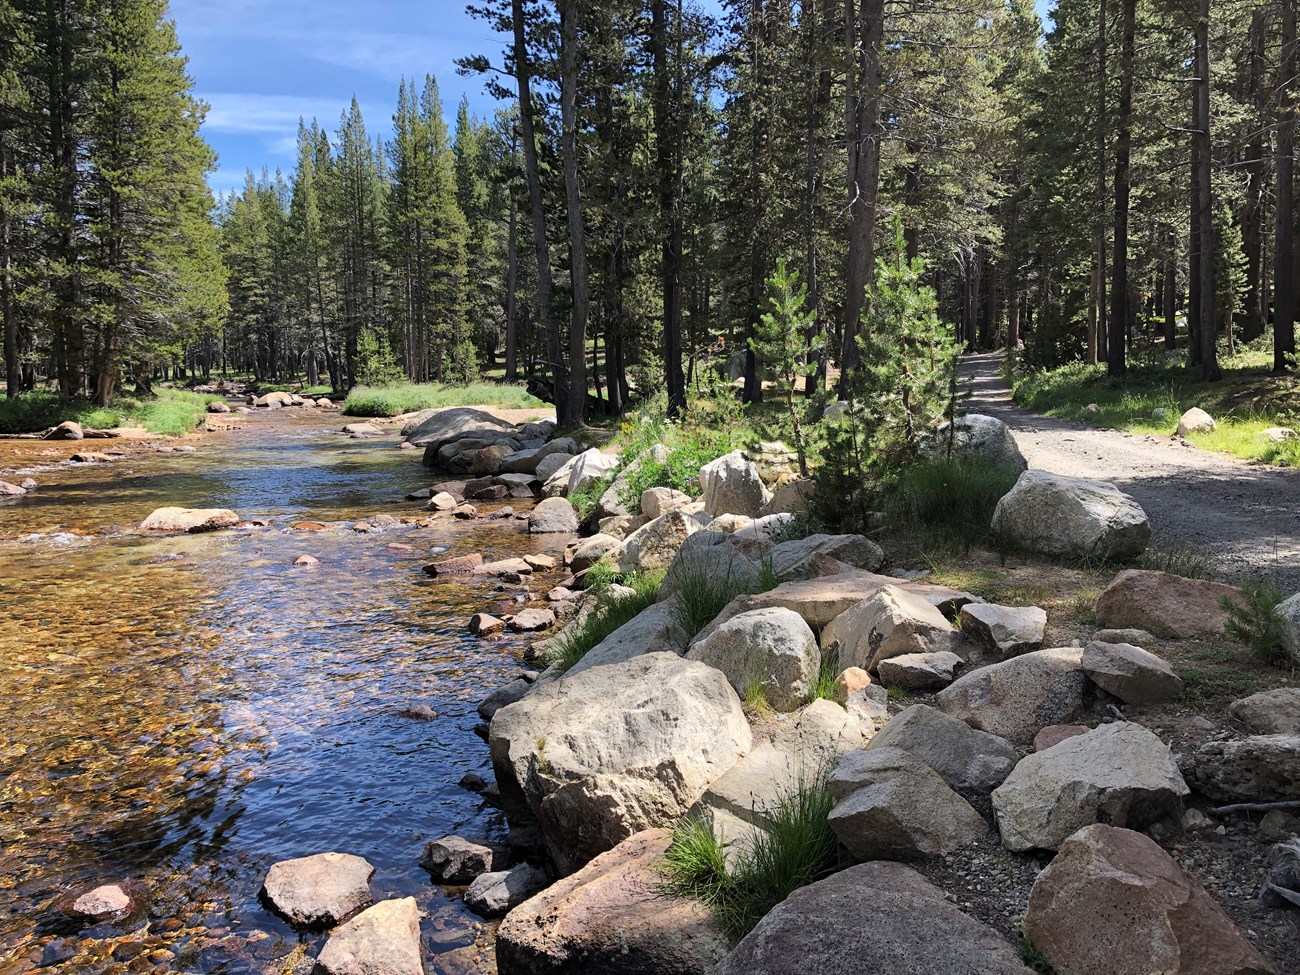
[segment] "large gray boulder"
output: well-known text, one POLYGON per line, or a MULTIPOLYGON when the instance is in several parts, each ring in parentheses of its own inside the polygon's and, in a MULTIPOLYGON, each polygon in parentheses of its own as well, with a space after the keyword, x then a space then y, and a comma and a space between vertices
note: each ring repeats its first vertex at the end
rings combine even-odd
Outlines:
POLYGON ((1141 725, 1119 721, 1064 740, 1047 749, 1025 757, 991 796, 1003 843, 1009 850, 1057 849, 1074 831, 1099 822, 1140 830, 1161 819, 1180 812, 1183 798, 1190 792, 1167 745, 1141 725))
POLYGON ((871 572, 879 570, 884 562, 884 553, 877 544, 863 536, 854 534, 844 535, 815 534, 804 538, 777 544, 768 555, 775 575, 780 582, 810 578, 818 574, 816 566, 818 558, 822 556, 833 558, 842 563, 871 572))
MULTIPOLYGON (((818 575, 814 578, 783 583, 764 593, 738 596, 715 620, 715 626, 738 613, 766 606, 781 606, 795 611, 815 629, 825 628, 840 615, 879 593, 884 587, 893 586, 918 597, 940 611, 955 613, 962 606, 977 599, 972 595, 946 587, 918 582, 905 582, 897 578, 843 567, 833 560, 827 560, 838 568, 835 573, 818 575)), ((822 644, 824 650, 828 645, 823 637, 822 644)))
POLYGON ((225 509, 193 509, 177 507, 165 507, 154 510, 138 527, 143 531, 202 533, 233 527, 239 524, 240 518, 236 512, 225 509))
POLYGON ((529 515, 528 522, 529 532, 533 534, 571 534, 578 532, 579 522, 576 511, 566 498, 558 497, 550 497, 541 501, 529 515))
POLYGON ((830 701, 820 699, 814 701, 784 724, 772 740, 762 743, 707 789, 689 815, 707 820, 728 843, 730 851, 735 852, 770 823, 770 815, 801 788, 821 780, 839 755, 862 748, 871 737, 872 725, 830 701))
POLYGON ((484 411, 468 407, 456 407, 433 411, 416 426, 405 434, 405 440, 414 446, 426 448, 426 457, 435 456, 442 446, 453 441, 469 439, 482 439, 492 444, 499 437, 513 435, 516 431, 515 425, 484 411))
POLYGON ((1073 723, 1082 716, 1092 685, 1082 670, 1082 651, 1074 648, 1053 648, 1026 654, 969 672, 937 694, 936 703, 941 710, 977 729, 997 735, 1022 748, 1029 748, 1038 730, 1049 725, 1073 723))
POLYGON ((509 912, 496 934, 497 968, 507 975, 559 975, 576 972, 640 975, 694 975, 711 969, 727 955, 731 945, 708 907, 696 899, 666 894, 660 866, 672 837, 669 830, 653 829, 636 834, 509 912))
POLYGON ((1229 707, 1229 714, 1247 728, 1254 735, 1300 735, 1300 687, 1283 687, 1257 693, 1248 697, 1234 701, 1229 707))
POLYGON ((839 668, 855 666, 872 672, 882 660, 907 654, 953 651, 959 635, 952 625, 930 602, 898 586, 885 585, 874 594, 837 616, 821 633, 823 654, 836 653, 839 668))
POLYGON ((748 554, 734 541, 734 536, 705 529, 689 535, 683 542, 673 558, 661 587, 661 599, 676 592, 684 586, 696 588, 707 586, 729 587, 731 591, 756 589, 763 568, 760 562, 748 554))
POLYGON ((1151 528, 1144 511, 1135 500, 1110 483, 1029 470, 1022 474, 1013 489, 998 502, 992 521, 992 532, 1005 542, 1019 549, 1065 558, 1117 560, 1137 557, 1145 551, 1151 536, 1151 528))
POLYGON ((1060 852, 1034 882, 1024 920, 1026 938, 1061 973, 1102 973, 1114 975, 1275 975, 1274 970, 1237 928, 1210 894, 1152 839, 1132 830, 1097 824, 1082 829, 1061 845, 1060 852))
POLYGON ((681 509, 675 509, 639 528, 626 538, 615 555, 618 571, 625 573, 641 570, 667 569, 688 537, 703 529, 700 522, 681 509))
POLYGON ((1300 734, 1254 735, 1244 739, 1206 742, 1192 755, 1186 770, 1188 778, 1198 791, 1218 802, 1247 802, 1300 801, 1300 734))
POLYGON ((906 654, 880 661, 877 669, 880 683, 889 689, 897 688, 903 691, 935 691, 948 686, 955 680, 958 673, 967 663, 963 658, 949 651, 906 654))
POLYGON ((736 450, 703 466, 700 471, 700 483, 703 493, 704 511, 713 518, 725 514, 733 514, 756 517, 772 497, 762 480, 756 466, 744 456, 742 451, 736 450))
POLYGON ((875 862, 855 866, 795 891, 758 923, 718 968, 718 975, 970 975, 1032 975, 1010 942, 995 930, 965 914, 916 871, 899 863, 875 862))
POLYGON ((738 693, 747 698, 753 687, 760 687, 769 705, 780 713, 796 709, 804 703, 817 679, 821 662, 821 654, 814 634, 802 618, 792 611, 781 608, 765 608, 738 615, 692 646, 687 655, 688 659, 701 662, 722 671, 738 693))
POLYGON ((597 516, 602 519, 624 516, 633 516, 639 513, 636 509, 639 499, 625 499, 632 478, 637 475, 646 462, 661 463, 667 460, 667 449, 661 444, 655 444, 647 451, 634 459, 619 471, 611 484, 602 495, 597 506, 597 516))
POLYGON ((1300 592, 1281 602, 1275 609, 1279 639, 1293 666, 1300 666, 1300 592))
POLYGON ((982 460, 1016 473, 1025 471, 1028 465, 1009 427, 996 417, 980 414, 969 414, 946 423, 922 438, 918 446, 922 456, 930 460, 937 460, 949 456, 982 460))
POLYGON ((380 902, 364 911, 335 930, 328 939, 317 960, 317 971, 323 975, 424 975, 419 932, 420 912, 413 897, 380 902))
POLYGON ((966 793, 987 794, 1002 783, 1018 762, 1018 753, 1007 741, 995 735, 973 729, 969 725, 927 705, 915 704, 891 718, 872 739, 867 749, 898 748, 911 753, 936 771, 951 788, 966 793))
POLYGON ((322 927, 336 924, 370 902, 369 881, 375 870, 369 862, 358 856, 331 852, 274 863, 264 881, 262 892, 269 904, 294 925, 302 927, 322 927))
POLYGON ((1014 607, 985 603, 975 603, 962 607, 959 619, 961 630, 1002 660, 1042 648, 1047 620, 1047 613, 1039 607, 1014 607))
POLYGON ((828 780, 828 788, 837 801, 827 820, 839 839, 857 860, 904 859, 949 853, 979 841, 989 832, 984 819, 929 766, 911 753, 898 748, 882 747, 851 752, 840 758, 828 780))
POLYGON ((1087 644, 1082 659, 1083 670, 1094 683, 1126 704, 1141 706, 1165 703, 1179 698, 1184 684, 1169 663, 1160 657, 1141 648, 1128 644, 1116 644, 1093 641, 1087 644))
POLYGON ((618 467, 619 461, 618 456, 604 453, 597 448, 592 448, 568 460, 544 481, 542 491, 544 497, 567 497, 601 480, 618 467))
POLYGON ((523 802, 539 820, 547 843, 562 870, 570 870, 645 828, 669 825, 694 804, 708 787, 752 748, 752 735, 737 695, 721 671, 672 653, 643 654, 623 663, 594 667, 550 684, 539 684, 526 698, 497 712, 491 723, 489 745, 499 787, 507 801, 523 802))
POLYGON ((613 536, 602 533, 598 533, 585 539, 581 540, 573 550, 569 567, 575 573, 585 571, 607 554, 617 549, 621 544, 621 540, 613 536))

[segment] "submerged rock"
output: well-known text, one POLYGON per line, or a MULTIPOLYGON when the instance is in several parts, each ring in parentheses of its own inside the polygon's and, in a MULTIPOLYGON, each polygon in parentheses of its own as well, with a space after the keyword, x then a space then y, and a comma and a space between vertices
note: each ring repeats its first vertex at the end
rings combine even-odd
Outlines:
POLYGON ((500 916, 545 889, 549 881, 545 872, 525 862, 509 870, 482 874, 475 879, 465 893, 465 905, 478 914, 489 917, 500 916))
POLYGON ((77 897, 72 906, 72 912, 77 916, 96 921, 111 921, 125 916, 131 912, 134 906, 133 900, 123 887, 115 884, 100 886, 77 897))
POLYGON ((238 514, 226 509, 191 509, 176 507, 163 507, 152 512, 139 526, 142 531, 177 532, 200 533, 233 527, 239 524, 240 518, 238 514))

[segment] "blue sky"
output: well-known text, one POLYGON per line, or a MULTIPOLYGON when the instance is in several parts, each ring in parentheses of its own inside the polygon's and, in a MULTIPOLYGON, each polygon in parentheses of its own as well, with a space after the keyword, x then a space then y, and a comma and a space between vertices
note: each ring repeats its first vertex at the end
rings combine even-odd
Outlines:
MULTIPOLYGON (((454 58, 467 53, 485 53, 497 60, 503 39, 466 14, 464 0, 386 0, 361 4, 351 0, 172 0, 171 8, 198 95, 212 105, 203 134, 220 155, 219 169, 209 180, 217 193, 242 186, 245 169, 293 169, 298 117, 315 118, 332 131, 355 93, 372 137, 388 131, 401 77, 421 78, 431 71, 438 79, 449 124, 463 93, 469 96, 472 111, 487 116, 493 107, 478 78, 461 78, 455 73, 454 58)), ((1042 13, 1052 0, 1036 0, 1042 13)))

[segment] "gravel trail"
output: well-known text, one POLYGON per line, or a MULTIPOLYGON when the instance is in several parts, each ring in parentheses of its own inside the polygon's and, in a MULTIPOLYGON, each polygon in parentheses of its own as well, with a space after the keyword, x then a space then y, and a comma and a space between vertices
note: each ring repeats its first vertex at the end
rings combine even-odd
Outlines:
POLYGON ((1182 441, 1087 427, 1083 424, 1030 413, 1013 404, 1008 387, 999 375, 1000 353, 967 356, 961 366, 963 389, 970 396, 963 404, 964 411, 995 416, 1009 425, 1031 467, 1065 475, 1110 481, 1139 501, 1153 524, 1153 547, 1192 547, 1208 554, 1217 572, 1231 578, 1271 577, 1290 593, 1300 590, 1300 471, 1251 463, 1184 445, 1182 441))

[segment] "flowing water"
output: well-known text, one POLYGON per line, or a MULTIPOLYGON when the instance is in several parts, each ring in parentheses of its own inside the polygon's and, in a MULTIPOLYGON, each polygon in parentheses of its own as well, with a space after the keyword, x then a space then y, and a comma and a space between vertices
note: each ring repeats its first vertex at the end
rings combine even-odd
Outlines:
MULTIPOLYGON (((422 514, 403 494, 428 484, 415 453, 392 449, 396 439, 349 440, 332 433, 338 419, 281 415, 251 417, 245 430, 207 436, 193 453, 170 453, 139 444, 111 465, 68 465, 71 446, 10 440, 0 444, 0 478, 39 480, 39 491, 0 506, 0 975, 31 971, 249 973, 274 971, 300 937, 257 901, 267 866, 277 860, 331 850, 364 855, 375 867, 374 898, 414 895, 425 913, 422 934, 429 973, 490 969, 490 931, 417 866, 424 840, 452 833, 499 839, 505 825, 479 798, 456 785, 467 770, 489 775, 486 747, 473 733, 476 702, 517 670, 523 638, 483 642, 464 631, 468 614, 503 608, 517 593, 485 581, 432 581, 419 570, 438 551, 502 556, 546 549, 516 520, 445 521, 360 534, 350 525, 365 516, 422 514), (162 505, 228 507, 270 525, 205 535, 145 537, 129 529, 162 505), (109 882, 128 882, 144 908, 125 924, 88 927, 70 920, 65 909, 78 893, 109 882), (400 712, 417 703, 434 708, 436 720, 414 720, 400 712), (325 531, 294 530, 304 519, 327 524, 325 531), (315 555, 318 566, 293 567, 299 554, 315 555)), ((110 451, 123 442, 109 441, 79 447, 110 451)), ((302 936, 312 955, 319 938, 302 936)))

